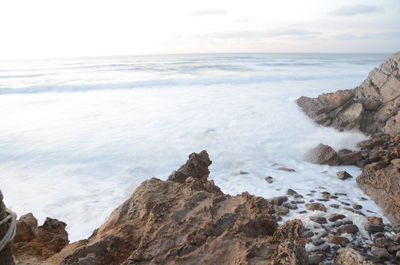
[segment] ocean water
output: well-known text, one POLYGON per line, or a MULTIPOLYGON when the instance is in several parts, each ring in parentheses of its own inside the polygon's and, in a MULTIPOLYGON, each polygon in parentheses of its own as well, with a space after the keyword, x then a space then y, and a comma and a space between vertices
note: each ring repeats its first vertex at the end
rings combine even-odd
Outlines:
POLYGON ((285 194, 289 187, 303 194, 323 186, 328 192, 348 192, 350 202, 356 202, 379 214, 379 210, 372 201, 358 201, 363 195, 353 179, 342 182, 335 177, 337 170, 346 170, 356 177, 361 171, 355 167, 334 167, 315 165, 304 162, 302 157, 307 150, 322 142, 336 148, 355 148, 355 144, 367 137, 357 132, 340 132, 316 125, 300 111, 294 102, 300 95, 315 96, 321 93, 356 87, 367 76, 369 71, 384 61, 388 54, 205 54, 198 55, 121 56, 113 57, 23 61, 0 61, 0 187, 5 197, 6 204, 20 215, 31 212, 42 222, 47 215, 65 221, 72 241, 85 238, 104 222, 113 209, 123 202, 142 181, 151 177, 166 179, 170 173, 184 163, 190 153, 207 150, 213 162, 210 177, 225 193, 236 194, 246 191, 266 198, 285 194), (279 167, 293 168, 295 172, 278 171, 279 167), (263 179, 271 175, 275 181, 270 185, 263 179), (243 170, 249 174, 238 174, 243 170))

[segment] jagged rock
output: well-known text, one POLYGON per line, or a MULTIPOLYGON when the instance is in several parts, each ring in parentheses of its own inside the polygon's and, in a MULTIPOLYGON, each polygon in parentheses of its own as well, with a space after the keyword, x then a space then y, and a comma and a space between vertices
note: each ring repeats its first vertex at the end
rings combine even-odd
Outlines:
POLYGON ((67 224, 56 219, 47 218, 42 226, 37 226, 37 219, 31 214, 26 214, 17 221, 17 235, 15 238, 12 250, 17 259, 21 264, 25 260, 34 260, 36 264, 46 259, 61 251, 69 243, 68 234, 65 229, 67 224))
POLYGON ((304 160, 308 162, 316 164, 320 164, 337 165, 339 161, 338 156, 335 150, 329 146, 327 145, 319 144, 317 147, 313 148, 304 154, 304 160))
POLYGON ((341 233, 345 233, 354 234, 358 232, 359 230, 357 226, 353 224, 347 224, 340 226, 337 230, 337 232, 341 234, 341 233))
POLYGON ((336 236, 331 234, 330 236, 329 234, 329 239, 333 244, 342 245, 346 245, 350 242, 348 238, 346 237, 336 236))
POLYGON ((382 232, 384 231, 384 227, 383 225, 367 224, 365 228, 369 233, 375 233, 382 232))
POLYGON ((385 167, 368 166, 364 167, 362 175, 357 178, 357 182, 364 192, 372 198, 381 208, 388 219, 395 224, 400 224, 400 159, 394 159, 389 166, 385 167))
POLYGON ((352 177, 347 171, 338 171, 337 173, 337 177, 342 180, 345 180, 349 178, 353 178, 352 177))
POLYGON ((367 217, 366 217, 369 222, 374 225, 378 225, 383 226, 383 219, 379 217, 373 216, 369 216, 367 217))
POLYGON ((381 248, 373 246, 372 245, 371 250, 372 254, 379 258, 383 259, 384 260, 390 260, 391 258, 391 256, 385 248, 381 248))
MULTIPOLYGON (((9 243, 1 252, 0 250, 0 264, 3 265, 15 265, 11 251, 11 247, 9 243)), ((2 220, 7 217, 8 213, 7 215, 5 204, 3 202, 3 196, 1 190, 0 192, 0 220, 2 220)), ((0 238, 2 239, 7 232, 9 227, 9 223, 5 223, 0 225, 0 238)))
POLYGON ((167 182, 154 178, 143 182, 127 200, 113 212, 105 224, 95 231, 89 239, 80 242, 57 254, 61 265, 94 265, 173 264, 272 264, 307 264, 307 254, 304 247, 305 241, 301 220, 291 220, 279 227, 273 215, 273 205, 270 201, 245 193, 235 196, 226 195, 211 181, 207 179, 209 173, 208 167, 211 163, 205 151, 198 154, 191 154, 186 164, 172 174, 167 182))
POLYGON ((358 129, 368 134, 372 134, 378 132, 385 132, 393 136, 400 131, 400 116, 399 112, 400 106, 400 77, 399 72, 400 52, 393 55, 389 58, 378 68, 376 68, 370 72, 367 79, 359 86, 352 90, 340 90, 334 93, 322 94, 316 98, 300 97, 297 101, 297 103, 307 115, 318 123, 327 126, 331 126, 340 130, 345 129, 358 129))
POLYGON ((361 151, 353 151, 346 149, 342 149, 340 150, 339 150, 337 154, 338 154, 339 164, 344 165, 356 165, 358 161, 362 160, 363 158, 361 151))
POLYGON ((326 218, 325 217, 315 216, 311 216, 310 219, 312 221, 319 224, 326 224, 327 222, 326 218))

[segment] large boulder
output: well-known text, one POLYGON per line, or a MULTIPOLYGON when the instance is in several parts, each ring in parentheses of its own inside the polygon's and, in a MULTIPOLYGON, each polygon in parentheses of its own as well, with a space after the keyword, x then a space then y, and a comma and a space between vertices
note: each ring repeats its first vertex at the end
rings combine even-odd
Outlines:
POLYGON ((207 153, 204 151, 198 154, 192 153, 184 166, 172 173, 168 180, 164 181, 154 178, 143 182, 127 200, 113 212, 104 225, 97 229, 89 239, 81 241, 69 246, 51 259, 54 263, 58 262, 63 265, 80 265, 89 264, 93 265, 174 264, 230 264, 290 264, 297 265, 308 264, 301 220, 292 220, 278 227, 272 203, 262 198, 245 193, 235 196, 226 195, 211 181, 207 179, 209 173, 208 167, 211 163, 207 153))
POLYGON ((311 163, 317 164, 338 165, 339 163, 339 159, 338 155, 335 150, 331 147, 327 145, 320 144, 314 148, 310 149, 309 151, 304 154, 304 160, 311 163))

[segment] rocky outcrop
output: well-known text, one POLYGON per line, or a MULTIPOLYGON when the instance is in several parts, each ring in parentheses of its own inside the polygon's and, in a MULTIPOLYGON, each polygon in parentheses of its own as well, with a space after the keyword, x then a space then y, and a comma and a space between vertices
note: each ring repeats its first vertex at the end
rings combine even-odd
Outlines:
POLYGON ((400 65, 400 51, 390 57, 379 67, 370 72, 367 79, 359 86, 352 90, 342 90, 332 93, 322 94, 316 98, 300 97, 297 101, 297 103, 307 115, 318 123, 327 126, 331 126, 340 130, 347 129, 357 129, 369 135, 379 132, 383 132, 392 136, 396 135, 400 130, 400 65))
MULTIPOLYGON (((11 248, 10 244, 6 246, 0 252, 0 264, 5 265, 14 265, 14 262, 11 250, 11 248)), ((0 192, 0 220, 2 220, 7 217, 8 213, 7 214, 6 208, 3 202, 3 196, 1 190, 0 192)), ((0 239, 4 239, 3 238, 7 232, 9 227, 9 224, 10 223, 6 222, 0 225, 0 239)))
POLYGON ((17 233, 14 240, 12 251, 19 263, 17 264, 37 264, 43 261, 57 253, 69 243, 68 234, 65 229, 66 224, 56 219, 47 218, 42 226, 38 226, 37 220, 31 213, 21 216, 17 223, 17 233))
POLYGON ((235 196, 226 195, 211 181, 207 179, 209 172, 208 167, 211 163, 207 153, 204 151, 198 154, 194 153, 189 156, 189 160, 178 170, 172 173, 168 180, 164 181, 154 178, 143 182, 127 200, 113 212, 104 225, 97 229, 89 239, 81 241, 69 246, 50 260, 65 265, 78 265, 89 264, 94 265, 173 264, 273 264, 307 264, 307 256, 304 246, 303 227, 301 221, 297 220, 290 221, 281 226, 277 224, 272 203, 265 199, 245 193, 235 196))
MULTIPOLYGON (((371 136, 371 139, 359 143, 360 151, 342 150, 338 152, 338 164, 355 164, 363 168, 363 174, 356 179, 359 185, 381 208, 390 221, 395 224, 400 224, 400 161, 400 58, 400 52, 393 55, 377 68, 370 72, 367 79, 359 86, 352 90, 343 90, 321 95, 316 98, 300 97, 297 102, 304 112, 318 123, 327 126, 331 126, 340 130, 347 129, 357 129, 371 136)), ((326 158, 324 164, 335 164, 326 158)), ((326 153, 333 154, 332 150, 326 153)))

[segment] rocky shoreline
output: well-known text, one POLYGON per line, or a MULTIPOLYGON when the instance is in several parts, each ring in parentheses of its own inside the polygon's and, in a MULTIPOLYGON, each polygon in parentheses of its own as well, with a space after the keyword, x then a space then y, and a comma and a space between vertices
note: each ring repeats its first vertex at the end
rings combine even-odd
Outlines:
MULTIPOLYGON (((316 98, 301 97, 296 102, 306 114, 320 125, 333 127, 339 130, 357 130, 369 135, 371 139, 358 143, 358 150, 336 150, 322 143, 305 154, 304 159, 312 163, 332 165, 356 165, 362 169, 362 173, 356 180, 361 189, 380 206, 389 223, 357 203, 351 203, 347 194, 328 191, 320 185, 304 195, 290 188, 285 196, 266 199, 245 193, 234 196, 224 194, 209 178, 211 161, 206 151, 191 154, 187 162, 164 181, 154 178, 143 182, 126 201, 113 212, 105 223, 87 239, 69 244, 66 224, 58 220, 49 218, 40 227, 32 214, 21 216, 17 222, 17 233, 12 244, 0 251, 0 264, 43 265, 90 265, 191 264, 341 264, 357 265, 382 264, 400 264, 400 69, 400 52, 392 56, 378 68, 374 69, 360 86, 352 90, 345 90, 321 95, 316 98)), ((342 170, 336 176, 345 182, 353 176, 342 170)), ((0 203, 0 218, 6 217, 5 205, 0 203)), ((0 224, 0 236, 8 228, 8 224, 0 224)), ((288 172, 293 169, 281 168, 288 172)), ((266 178, 267 183, 274 181, 266 178)))

